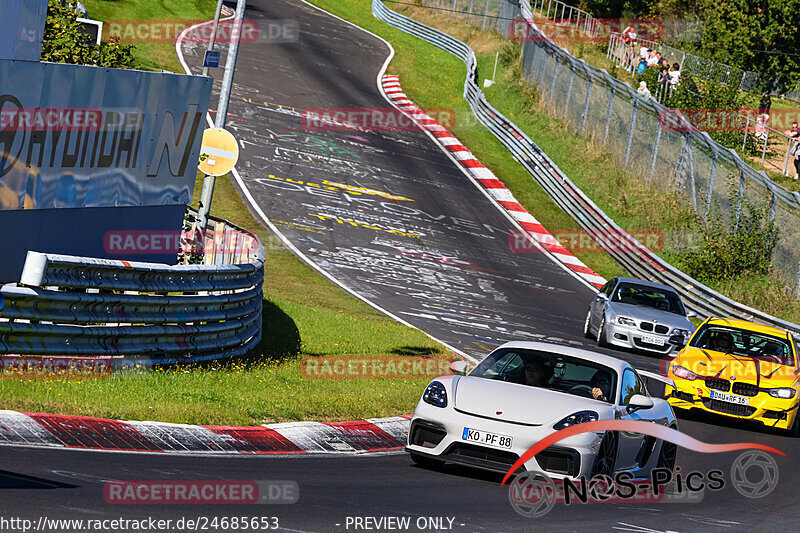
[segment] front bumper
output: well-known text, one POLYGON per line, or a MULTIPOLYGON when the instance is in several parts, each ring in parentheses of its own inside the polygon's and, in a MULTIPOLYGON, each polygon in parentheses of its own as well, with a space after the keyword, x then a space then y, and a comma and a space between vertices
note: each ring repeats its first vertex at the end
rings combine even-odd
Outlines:
POLYGON ((606 341, 611 345, 660 354, 664 355, 672 353, 677 354, 678 348, 668 343, 669 334, 660 334, 653 332, 646 332, 634 326, 629 326, 608 322, 606 324, 606 341), (663 345, 642 341, 643 336, 657 338, 663 340, 663 345))
POLYGON ((702 378, 691 381, 671 376, 674 381, 675 387, 667 385, 665 389, 665 397, 673 408, 688 410, 697 409, 707 412, 732 418, 757 421, 767 427, 783 429, 788 429, 792 427, 798 408, 798 398, 788 399, 781 399, 771 396, 765 392, 758 392, 755 396, 749 397, 749 405, 740 405, 711 398, 712 389, 708 388, 702 378))
MULTIPOLYGON (((505 473, 531 447, 545 437, 555 432, 551 425, 535 426, 523 425, 478 417, 457 411, 451 406, 442 408, 420 403, 413 416, 406 451, 421 454, 444 461, 492 471, 505 473), (511 448, 504 448, 467 441, 462 438, 466 427, 509 437, 513 438, 511 448)), ((524 470, 546 472, 551 478, 573 478, 581 476, 590 477, 596 455, 604 432, 596 433, 592 432, 572 436, 541 452, 523 464, 524 470)))

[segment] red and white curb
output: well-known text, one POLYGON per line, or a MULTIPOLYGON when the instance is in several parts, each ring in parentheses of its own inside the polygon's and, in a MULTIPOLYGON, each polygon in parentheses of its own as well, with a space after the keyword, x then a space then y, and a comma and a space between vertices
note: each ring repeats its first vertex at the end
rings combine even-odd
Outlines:
POLYGON ((295 422, 256 426, 206 426, 155 422, 123 421, 77 416, 34 413, 0 410, 0 444, 72 448, 93 450, 168 453, 267 454, 299 454, 332 453, 354 454, 402 449, 406 444, 410 415, 343 422, 295 422))
POLYGON ((557 260, 580 277, 599 289, 607 281, 587 266, 559 243, 536 218, 528 212, 514 197, 510 190, 464 146, 446 129, 415 105, 402 91, 398 76, 386 75, 381 78, 384 92, 391 102, 418 124, 423 129, 431 133, 436 139, 488 193, 529 235, 557 260))

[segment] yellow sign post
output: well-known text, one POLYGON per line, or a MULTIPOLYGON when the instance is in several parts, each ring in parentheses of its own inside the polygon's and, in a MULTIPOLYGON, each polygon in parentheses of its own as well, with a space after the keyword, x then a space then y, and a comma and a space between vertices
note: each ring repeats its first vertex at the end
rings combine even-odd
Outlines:
POLYGON ((238 159, 239 153, 239 147, 237 142, 233 135, 225 129, 219 128, 209 128, 204 131, 200 153, 200 159, 198 167, 205 174, 211 176, 221 176, 228 173, 235 165, 238 159))

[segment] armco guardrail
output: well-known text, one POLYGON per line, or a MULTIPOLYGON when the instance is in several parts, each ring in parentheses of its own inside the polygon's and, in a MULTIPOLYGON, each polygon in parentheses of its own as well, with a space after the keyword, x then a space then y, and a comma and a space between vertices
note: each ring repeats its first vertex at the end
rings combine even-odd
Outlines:
MULTIPOLYGON (((466 44, 444 33, 390 10, 379 0, 373 0, 373 14, 390 25, 424 40, 457 56, 467 64, 467 72, 464 88, 464 97, 478 120, 509 149, 515 158, 550 195, 558 205, 591 234, 604 235, 613 232, 628 239, 635 249, 621 251, 612 247, 604 248, 621 265, 636 276, 673 286, 679 292, 689 308, 702 317, 715 316, 731 316, 770 324, 800 333, 800 326, 771 316, 736 302, 707 287, 665 262, 628 234, 590 200, 524 132, 488 103, 474 79, 476 60, 474 53, 466 44)), ((523 16, 530 21, 532 17, 527 2, 523 0, 523 16)), ((601 238, 597 243, 603 247, 605 243, 601 238)))
POLYGON ((0 354, 84 356, 112 356, 115 366, 185 363, 242 355, 257 344, 261 337, 262 289, 265 256, 263 248, 255 235, 218 219, 211 219, 202 256, 196 254, 194 259, 211 263, 227 261, 234 264, 166 265, 29 252, 19 284, 8 284, 0 288, 4 303, 0 311, 0 354))

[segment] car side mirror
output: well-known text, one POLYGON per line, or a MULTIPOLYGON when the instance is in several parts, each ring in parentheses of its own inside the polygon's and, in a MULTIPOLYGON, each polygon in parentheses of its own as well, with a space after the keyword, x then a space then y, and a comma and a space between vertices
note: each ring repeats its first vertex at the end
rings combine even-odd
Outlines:
POLYGON ((644 395, 640 394, 634 394, 630 399, 628 403, 627 408, 628 413, 631 413, 641 409, 649 409, 653 407, 654 403, 652 399, 644 395))
POLYGON ((468 365, 466 361, 461 360, 459 361, 455 361, 451 363, 449 367, 451 372, 456 375, 462 375, 462 376, 466 375, 468 365))
POLYGON ((681 350, 686 344, 686 338, 682 335, 674 335, 669 337, 668 342, 669 344, 677 347, 681 350))
POLYGON ((687 311, 687 318, 695 318, 698 316, 696 312, 692 311, 687 311))
POLYGON ((598 293, 596 298, 599 300, 606 302, 610 299, 609 298, 607 294, 600 292, 602 293, 598 293))

